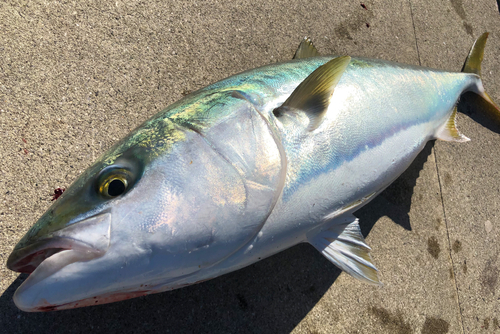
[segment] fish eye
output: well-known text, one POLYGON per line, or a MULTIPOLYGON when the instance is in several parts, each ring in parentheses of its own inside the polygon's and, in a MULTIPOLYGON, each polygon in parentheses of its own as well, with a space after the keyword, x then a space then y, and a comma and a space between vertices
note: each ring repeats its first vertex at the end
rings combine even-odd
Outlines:
POLYGON ((111 169, 103 170, 98 178, 97 187, 97 192, 105 197, 110 198, 114 198, 123 194, 129 189, 133 181, 133 177, 131 172, 125 169, 119 168, 113 168, 111 169))

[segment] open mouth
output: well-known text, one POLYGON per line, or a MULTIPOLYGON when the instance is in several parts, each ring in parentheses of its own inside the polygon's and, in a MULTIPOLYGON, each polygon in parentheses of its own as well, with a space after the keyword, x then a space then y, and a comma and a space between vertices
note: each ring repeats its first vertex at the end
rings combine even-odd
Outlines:
POLYGON ((47 259, 61 252, 70 250, 75 253, 79 253, 81 258, 95 258, 103 255, 109 246, 111 213, 101 213, 68 226, 36 241, 24 247, 15 249, 8 258, 7 267, 14 271, 25 273, 31 273, 47 259))
POLYGON ((73 263, 89 261, 96 258, 102 257, 108 249, 110 244, 110 231, 111 213, 101 213, 93 216, 42 237, 27 246, 14 249, 7 261, 7 267, 14 271, 31 274, 16 291, 14 296, 14 300, 16 304, 20 309, 31 310, 33 306, 31 304, 34 300, 27 302, 25 292, 33 286, 67 266, 73 263))
POLYGON ((7 263, 7 267, 11 270, 23 273, 31 273, 45 260, 51 256, 64 250, 68 250, 82 248, 80 244, 74 240, 63 238, 57 238, 44 239, 26 247, 15 250, 9 257, 7 263))

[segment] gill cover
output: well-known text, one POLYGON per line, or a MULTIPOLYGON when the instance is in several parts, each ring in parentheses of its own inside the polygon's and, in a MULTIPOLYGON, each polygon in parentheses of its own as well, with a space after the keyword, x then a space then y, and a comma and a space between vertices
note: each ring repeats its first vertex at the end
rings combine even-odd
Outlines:
MULTIPOLYGON (((177 180, 169 180, 172 199, 166 217, 174 217, 178 223, 172 222, 182 243, 181 247, 186 247, 190 254, 182 257, 186 266, 194 265, 202 269, 204 265, 199 265, 200 256, 207 267, 213 265, 228 257, 242 247, 258 233, 273 209, 284 185, 286 172, 286 159, 284 151, 268 122, 255 107, 252 97, 241 91, 231 90, 212 93, 181 112, 170 115, 170 120, 186 131, 185 143, 175 148, 170 155, 179 161, 174 164, 183 170, 177 170, 177 180), (176 188, 182 191, 182 195, 176 194, 176 188), (186 245, 195 240, 198 245, 186 245), (181 203, 182 207, 173 208, 177 203, 181 203)), ((178 252, 178 248, 171 250, 178 252)))

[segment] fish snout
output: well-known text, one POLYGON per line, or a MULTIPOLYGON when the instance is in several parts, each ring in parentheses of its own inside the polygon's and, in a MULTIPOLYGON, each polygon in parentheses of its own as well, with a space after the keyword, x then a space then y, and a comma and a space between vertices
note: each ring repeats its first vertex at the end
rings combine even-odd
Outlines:
POLYGON ((24 247, 16 248, 11 254, 7 262, 8 268, 14 271, 30 273, 30 275, 17 290, 14 296, 14 301, 18 308, 25 311, 37 311, 41 306, 41 301, 38 297, 40 289, 32 287, 41 283, 46 279, 72 263, 89 261, 103 256, 109 248, 110 242, 110 235, 111 213, 105 212, 85 219, 54 232, 43 238, 31 243, 24 247))
POLYGON ((18 244, 7 260, 7 267, 14 271, 25 273, 31 273, 41 265, 45 260, 62 251, 69 250, 82 254, 82 258, 91 256, 96 257, 102 256, 108 248, 110 243, 110 233, 111 213, 106 212, 96 215, 83 220, 56 231, 44 237, 32 241, 26 246, 21 246, 18 244))

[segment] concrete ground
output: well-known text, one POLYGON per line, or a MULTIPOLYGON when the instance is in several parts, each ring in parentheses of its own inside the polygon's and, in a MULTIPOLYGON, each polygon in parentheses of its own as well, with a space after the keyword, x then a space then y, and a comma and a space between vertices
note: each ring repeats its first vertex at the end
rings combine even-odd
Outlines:
POLYGON ((491 32, 483 63, 483 80, 492 98, 500 103, 500 14, 495 0, 341 1, 153 1, 9 1, 0 3, 0 333, 141 333, 145 332, 198 333, 500 333, 500 173, 500 128, 484 117, 472 99, 465 97, 460 104, 459 127, 472 141, 462 144, 444 142, 430 143, 406 173, 374 201, 357 213, 375 262, 380 271, 384 287, 371 287, 343 274, 309 245, 300 245, 247 268, 195 286, 118 303, 60 312, 30 314, 19 311, 12 302, 13 292, 26 277, 10 271, 4 265, 14 245, 50 204, 54 188, 66 187, 110 145, 133 128, 185 94, 243 70, 291 58, 302 37, 310 36, 322 54, 345 54, 384 59, 454 71, 460 70, 472 42, 484 31, 491 32))

